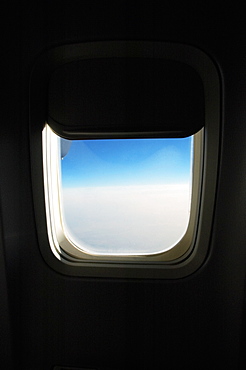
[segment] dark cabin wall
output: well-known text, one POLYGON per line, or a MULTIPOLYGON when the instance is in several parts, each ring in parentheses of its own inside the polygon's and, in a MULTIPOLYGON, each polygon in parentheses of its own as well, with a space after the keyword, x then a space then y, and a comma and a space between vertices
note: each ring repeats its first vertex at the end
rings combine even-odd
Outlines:
POLYGON ((10 319, 4 332, 8 333, 8 324, 12 329, 11 338, 6 336, 8 342, 12 341, 12 353, 2 348, 1 353, 6 369, 11 367, 9 356, 13 358, 15 368, 39 370, 50 369, 55 365, 109 369, 183 369, 185 365, 190 369, 204 368, 235 369, 239 367, 241 349, 243 345, 244 301, 244 285, 246 265, 245 243, 246 239, 245 216, 246 157, 245 98, 246 89, 245 58, 246 46, 245 41, 246 27, 242 18, 242 9, 223 4, 222 8, 174 3, 160 7, 150 2, 137 7, 133 2, 73 1, 62 2, 48 1, 9 2, 5 23, 6 27, 3 35, 6 45, 4 79, 4 118, 1 124, 0 192, 3 232, 3 240, 6 268, 6 283, 2 279, 4 296, 0 299, 10 310, 10 319), (201 269, 187 278, 178 280, 132 280, 76 278, 60 275, 47 266, 41 256, 37 239, 33 207, 29 143, 28 86, 32 66, 42 51, 55 46, 70 43, 104 40, 155 40, 190 44, 203 50, 215 61, 221 76, 222 110, 220 162, 216 203, 209 256, 201 269), (8 302, 5 293, 8 288, 8 302))

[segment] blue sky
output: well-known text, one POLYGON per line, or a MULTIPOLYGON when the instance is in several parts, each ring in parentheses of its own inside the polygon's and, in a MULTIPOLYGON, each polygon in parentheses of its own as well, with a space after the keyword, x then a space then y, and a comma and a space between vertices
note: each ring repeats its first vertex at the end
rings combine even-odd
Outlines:
POLYGON ((190 179, 191 147, 192 139, 190 137, 179 139, 128 139, 94 140, 75 140, 71 142, 70 148, 66 156, 61 160, 62 180, 63 187, 111 186, 140 185, 167 184, 174 184, 188 183, 190 179))

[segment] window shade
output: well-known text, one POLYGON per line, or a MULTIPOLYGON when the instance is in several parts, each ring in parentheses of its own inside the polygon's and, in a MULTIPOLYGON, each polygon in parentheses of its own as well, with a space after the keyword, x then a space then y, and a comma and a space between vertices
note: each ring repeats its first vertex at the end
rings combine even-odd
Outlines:
POLYGON ((62 137, 69 138, 136 137, 184 137, 194 134, 204 126, 204 94, 202 81, 198 73, 190 66, 182 62, 160 58, 122 57, 106 57, 79 60, 65 64, 57 68, 50 76, 48 98, 48 123, 55 132, 62 137))

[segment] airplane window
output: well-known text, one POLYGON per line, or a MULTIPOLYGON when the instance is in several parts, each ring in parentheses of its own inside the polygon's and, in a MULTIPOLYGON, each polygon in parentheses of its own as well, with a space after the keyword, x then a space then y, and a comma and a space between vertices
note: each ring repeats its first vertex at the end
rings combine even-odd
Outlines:
POLYGON ((34 207, 39 245, 44 260, 57 272, 74 276, 87 277, 149 279, 181 278, 198 270, 208 255, 216 196, 220 143, 220 83, 219 70, 205 53, 198 49, 187 45, 147 41, 106 41, 61 46, 50 50, 42 55, 35 65, 30 79, 30 137, 34 207))
POLYGON ((49 165, 46 169, 48 173, 47 180, 54 193, 48 192, 49 210, 53 208, 50 222, 57 236, 57 243, 74 257, 78 257, 80 252, 90 256, 142 256, 159 254, 174 248, 183 238, 187 231, 190 221, 194 174, 194 139, 196 135, 184 138, 125 139, 73 140, 62 139, 58 136, 46 125, 44 132, 44 140, 49 148, 49 165))

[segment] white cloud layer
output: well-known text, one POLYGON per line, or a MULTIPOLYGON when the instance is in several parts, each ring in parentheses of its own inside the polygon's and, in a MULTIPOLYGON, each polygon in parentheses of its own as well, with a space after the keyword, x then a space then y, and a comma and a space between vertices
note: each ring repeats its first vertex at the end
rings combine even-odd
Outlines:
POLYGON ((190 211, 190 192, 189 185, 152 185, 150 186, 131 186, 99 187, 67 188, 63 190, 63 215, 68 234, 82 249, 85 244, 90 252, 101 254, 123 254, 156 253, 169 249, 181 239, 187 228, 190 211))

